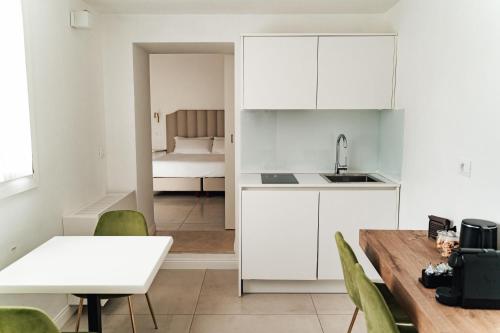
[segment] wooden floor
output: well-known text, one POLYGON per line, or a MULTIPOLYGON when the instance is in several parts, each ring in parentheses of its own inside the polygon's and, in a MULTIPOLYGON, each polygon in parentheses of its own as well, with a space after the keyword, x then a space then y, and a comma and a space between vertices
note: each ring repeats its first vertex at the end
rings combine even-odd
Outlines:
POLYGON ((204 253, 223 254, 234 253, 234 243, 235 235, 234 230, 225 230, 224 224, 225 220, 225 211, 224 206, 225 202, 223 194, 213 194, 209 197, 203 196, 198 197, 191 193, 167 193, 163 192, 154 196, 155 219, 157 235, 168 235, 174 237, 174 243, 170 251, 172 253, 204 253))

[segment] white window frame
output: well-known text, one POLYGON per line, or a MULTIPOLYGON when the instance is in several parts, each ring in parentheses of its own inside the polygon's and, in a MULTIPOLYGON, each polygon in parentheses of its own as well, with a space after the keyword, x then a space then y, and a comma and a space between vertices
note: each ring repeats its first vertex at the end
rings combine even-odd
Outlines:
POLYGON ((35 107, 35 97, 33 81, 34 65, 29 41, 32 32, 29 20, 27 18, 29 14, 23 0, 21 1, 22 5, 24 36, 26 67, 29 110, 30 126, 31 136, 32 156, 33 174, 23 177, 0 183, 0 200, 7 198, 12 196, 38 187, 40 178, 38 164, 36 140, 35 107))

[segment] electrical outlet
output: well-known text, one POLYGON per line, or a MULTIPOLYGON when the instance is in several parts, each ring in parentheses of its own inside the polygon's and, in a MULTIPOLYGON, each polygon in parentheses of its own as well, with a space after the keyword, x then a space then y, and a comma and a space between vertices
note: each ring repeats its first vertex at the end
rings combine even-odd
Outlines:
POLYGON ((459 163, 459 174, 465 177, 470 178, 471 178, 471 172, 472 162, 469 160, 461 160, 459 163))
POLYGON ((101 145, 98 150, 98 155, 100 159, 104 159, 105 155, 105 151, 103 147, 101 145))

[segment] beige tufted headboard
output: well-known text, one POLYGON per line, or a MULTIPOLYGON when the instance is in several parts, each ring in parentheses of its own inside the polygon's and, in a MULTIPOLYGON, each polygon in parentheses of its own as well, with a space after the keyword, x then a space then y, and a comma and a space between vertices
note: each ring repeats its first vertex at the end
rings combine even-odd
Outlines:
POLYGON ((173 152, 175 145, 174 136, 189 137, 224 137, 224 110, 179 110, 166 116, 166 128, 167 148, 168 152, 173 152))

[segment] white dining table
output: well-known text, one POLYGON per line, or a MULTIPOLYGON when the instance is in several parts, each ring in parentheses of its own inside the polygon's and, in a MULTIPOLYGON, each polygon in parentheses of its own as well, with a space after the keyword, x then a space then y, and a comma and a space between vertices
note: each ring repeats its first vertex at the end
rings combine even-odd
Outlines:
POLYGON ((167 254, 173 243, 172 237, 166 236, 123 236, 119 237, 105 236, 56 236, 41 245, 7 267, 0 271, 0 294, 25 294, 29 293, 54 294, 72 294, 83 295, 87 296, 89 332, 102 333, 101 310, 101 298, 105 300, 107 295, 145 294, 149 289, 167 254))

